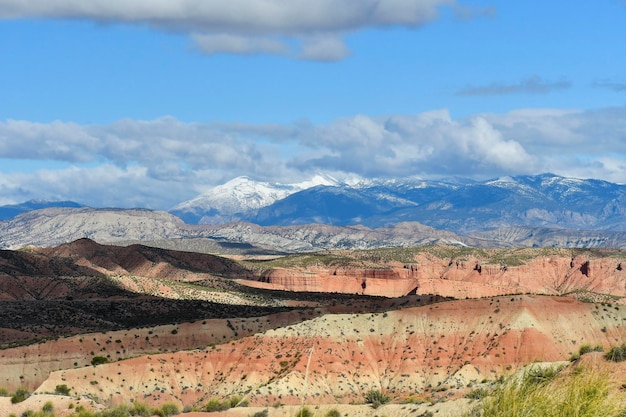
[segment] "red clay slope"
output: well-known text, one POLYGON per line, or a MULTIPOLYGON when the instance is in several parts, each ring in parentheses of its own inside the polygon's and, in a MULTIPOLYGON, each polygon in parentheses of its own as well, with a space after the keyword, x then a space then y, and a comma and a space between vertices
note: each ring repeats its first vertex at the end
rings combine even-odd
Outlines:
POLYGON ((431 390, 465 387, 469 383, 494 378, 531 362, 565 360, 584 343, 601 344, 607 347, 621 342, 626 335, 626 308, 581 302, 566 298, 538 296, 509 296, 490 299, 454 301, 378 314, 350 314, 328 315, 204 350, 152 355, 105 365, 54 372, 38 391, 53 391, 57 384, 65 383, 77 394, 89 395, 114 402, 127 402, 133 398, 155 404, 173 400, 182 405, 202 404, 212 397, 227 397, 235 394, 246 395, 252 405, 270 405, 277 401, 295 405, 304 399, 309 403, 360 402, 368 389, 383 389, 399 399, 431 390))

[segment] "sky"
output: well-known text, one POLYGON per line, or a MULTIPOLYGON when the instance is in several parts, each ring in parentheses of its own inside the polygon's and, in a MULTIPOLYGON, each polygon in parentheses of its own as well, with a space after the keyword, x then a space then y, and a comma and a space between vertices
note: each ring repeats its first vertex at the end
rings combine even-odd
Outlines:
POLYGON ((626 0, 524 0, 89 0, 0 0, 0 206, 33 199, 71 200, 95 207, 141 207, 166 210, 233 178, 244 175, 258 181, 296 183, 320 173, 339 178, 467 177, 477 179, 545 173, 626 183, 626 0))

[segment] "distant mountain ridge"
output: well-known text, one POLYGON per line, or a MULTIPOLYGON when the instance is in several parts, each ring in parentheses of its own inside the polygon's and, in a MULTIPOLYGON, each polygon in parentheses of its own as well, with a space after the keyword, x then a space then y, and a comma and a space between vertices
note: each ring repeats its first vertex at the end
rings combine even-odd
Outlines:
MULTIPOLYGON (((247 181, 247 194, 237 194, 238 184, 232 187, 231 182, 215 188, 216 192, 204 194, 201 206, 195 199, 178 206, 193 212, 197 223, 217 224, 232 221, 244 221, 266 226, 273 225, 291 225, 315 223, 343 226, 359 224, 371 227, 384 227, 403 222, 417 222, 436 228, 464 234, 504 227, 517 226, 535 228, 560 228, 588 230, 626 231, 626 186, 599 180, 567 178, 551 174, 541 174, 499 178, 483 181, 457 179, 436 181, 413 178, 389 180, 366 180, 353 184, 341 183, 321 184, 296 190, 291 188, 281 194, 276 191, 264 200, 250 199, 250 195, 268 195, 266 185, 247 181), (222 196, 228 196, 229 204, 225 204, 222 196), (202 212, 206 207, 212 207, 208 212, 202 212), (243 210, 244 199, 249 201, 243 210), (238 204, 232 201, 241 198, 238 204)), ((187 222, 196 224, 188 217, 181 217, 187 222)), ((180 209, 170 211, 180 216, 180 209)), ((277 185, 272 190, 281 189, 277 185)))
MULTIPOLYGON (((199 197, 180 204, 171 213, 142 209, 96 209, 85 207, 53 207, 23 212, 9 220, 0 221, 0 248, 17 248, 29 245, 52 246, 86 237, 102 243, 125 242, 147 242, 169 248, 185 247, 195 251, 246 250, 250 253, 289 252, 341 249, 410 246, 434 243, 486 247, 518 247, 522 246, 612 248, 626 248, 626 186, 593 179, 584 180, 544 174, 532 176, 505 177, 484 181, 458 179, 434 181, 413 178, 389 180, 369 180, 350 184, 322 177, 307 183, 288 185, 260 183, 245 177, 233 180, 199 197), (194 220, 205 224, 190 224, 194 220)), ((31 202, 20 206, 23 211, 42 203, 31 202)), ((55 204, 79 205, 70 201, 55 204)))
POLYGON ((20 214, 30 211, 55 207, 77 208, 84 207, 82 204, 71 201, 59 201, 37 200, 30 200, 23 203, 17 204, 0 206, 0 221, 11 219, 20 214))

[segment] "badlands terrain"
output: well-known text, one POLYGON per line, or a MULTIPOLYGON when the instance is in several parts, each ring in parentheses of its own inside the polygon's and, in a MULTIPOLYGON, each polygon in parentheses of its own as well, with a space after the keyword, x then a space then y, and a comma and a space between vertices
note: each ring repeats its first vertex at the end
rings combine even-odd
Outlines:
POLYGON ((138 245, 123 246, 103 245, 86 238, 54 247, 0 251, 0 386, 9 396, 24 388, 31 396, 14 404, 8 396, 0 399, 0 417, 38 411, 50 400, 56 415, 70 415, 78 409, 101 410, 121 405, 144 404, 153 409, 172 403, 182 412, 203 413, 218 408, 215 404, 241 405, 220 413, 246 417, 266 412, 271 416, 295 416, 304 403, 314 416, 336 411, 341 415, 462 416, 481 403, 476 392, 489 392, 497 383, 534 364, 559 364, 570 368, 582 360, 606 369, 617 393, 621 387, 622 364, 607 365, 599 351, 579 356, 585 346, 605 351, 626 341, 626 252, 606 249, 477 249, 453 246, 324 251, 285 256, 262 254, 226 257, 138 245), (367 402, 370 391, 386 394, 390 401, 377 408, 367 402))

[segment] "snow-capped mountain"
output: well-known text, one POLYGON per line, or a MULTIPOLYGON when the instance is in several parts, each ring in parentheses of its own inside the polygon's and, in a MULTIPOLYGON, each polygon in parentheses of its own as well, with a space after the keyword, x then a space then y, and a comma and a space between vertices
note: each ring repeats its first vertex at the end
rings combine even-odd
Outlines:
POLYGON ((281 200, 294 193, 317 186, 334 186, 340 183, 330 176, 317 175, 309 180, 293 184, 282 184, 256 181, 244 176, 235 178, 222 185, 217 186, 205 193, 197 197, 179 204, 169 211, 180 217, 187 223, 216 224, 242 220, 254 215, 260 209, 281 200))
POLYGON ((188 222, 196 222, 187 214, 192 213, 203 223, 222 223, 230 221, 245 221, 262 225, 291 225, 317 223, 343 226, 359 224, 371 227, 382 227, 405 222, 417 222, 433 227, 465 234, 473 232, 512 226, 590 230, 626 231, 626 186, 598 180, 568 178, 550 174, 542 174, 499 178, 483 181, 453 179, 436 181, 417 178, 375 180, 371 179, 351 183, 316 180, 305 186, 281 186, 255 182, 248 179, 237 179, 239 186, 228 183, 199 198, 182 217, 188 222))
POLYGON ((464 244, 475 246, 537 246, 626 248, 626 186, 598 180, 566 178, 550 174, 530 176, 504 177, 483 181, 457 179, 434 181, 415 178, 342 182, 321 176, 300 184, 273 184, 238 178, 176 207, 188 223, 206 222, 213 225, 189 226, 170 214, 145 210, 70 208, 36 210, 42 202, 30 202, 18 207, 25 212, 10 220, 0 221, 0 247, 19 247, 29 244, 50 245, 82 237, 94 238, 102 242, 137 240, 190 239, 213 239, 215 244, 250 244, 263 250, 290 251, 330 249, 357 247, 401 246, 432 243, 464 244), (244 221, 248 223, 218 224, 234 221, 244 221))

